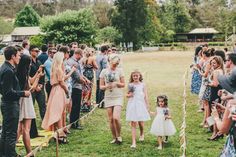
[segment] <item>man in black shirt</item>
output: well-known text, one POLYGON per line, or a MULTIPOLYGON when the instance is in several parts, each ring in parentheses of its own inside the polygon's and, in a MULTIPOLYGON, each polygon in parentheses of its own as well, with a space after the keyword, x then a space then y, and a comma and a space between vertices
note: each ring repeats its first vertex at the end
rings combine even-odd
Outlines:
POLYGON ((19 81, 18 80, 15 73, 16 71, 15 66, 19 63, 20 57, 20 52, 17 51, 15 47, 10 46, 6 48, 5 47, 4 54, 6 60, 4 63, 0 68, 0 92, 2 96, 1 109, 3 120, 3 128, 0 143, 0 157, 16 157, 17 155, 15 149, 16 142, 17 132, 19 117, 19 101, 20 97, 27 97, 30 95, 30 91, 20 91, 19 81))
MULTIPOLYGON (((45 77, 44 76, 40 78, 39 81, 38 85, 36 89, 32 94, 33 103, 35 103, 35 99, 37 102, 39 107, 40 115, 41 119, 43 120, 46 110, 46 104, 44 88, 45 81, 45 77)), ((30 47, 30 52, 32 59, 32 61, 30 71, 30 77, 33 77, 35 75, 39 68, 42 64, 37 58, 39 51, 39 50, 36 46, 32 45, 30 47)), ((32 119, 31 126, 30 134, 31 138, 34 138, 38 136, 36 124, 35 119, 32 119)))

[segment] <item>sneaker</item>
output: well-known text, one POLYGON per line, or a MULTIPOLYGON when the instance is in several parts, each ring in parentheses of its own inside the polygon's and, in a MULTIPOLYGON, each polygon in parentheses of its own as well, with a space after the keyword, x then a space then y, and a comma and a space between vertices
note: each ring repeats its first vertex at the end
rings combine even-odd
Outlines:
POLYGON ((109 143, 112 144, 116 143, 116 139, 114 139, 109 143))
POLYGON ((130 148, 135 149, 136 148, 136 144, 132 144, 130 147, 130 148))

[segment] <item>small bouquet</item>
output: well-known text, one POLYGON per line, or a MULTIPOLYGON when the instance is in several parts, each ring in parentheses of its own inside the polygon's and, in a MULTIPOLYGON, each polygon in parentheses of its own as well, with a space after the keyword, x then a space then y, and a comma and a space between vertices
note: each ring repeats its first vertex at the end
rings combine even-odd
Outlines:
MULTIPOLYGON (((107 83, 111 83, 115 82, 115 73, 111 72, 109 72, 106 76, 106 81, 107 83)), ((112 89, 110 89, 110 92, 112 92, 112 89)))
POLYGON ((129 84, 128 87, 128 92, 134 93, 135 89, 135 86, 133 84, 129 84))
POLYGON ((167 108, 163 110, 163 113, 165 117, 165 121, 167 119, 166 116, 169 116, 169 110, 167 108))

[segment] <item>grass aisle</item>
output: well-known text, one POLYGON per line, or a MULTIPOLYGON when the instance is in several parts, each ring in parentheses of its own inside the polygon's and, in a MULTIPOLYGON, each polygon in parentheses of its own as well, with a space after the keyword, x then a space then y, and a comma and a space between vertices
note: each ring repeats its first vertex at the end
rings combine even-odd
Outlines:
MULTIPOLYGON (((128 81, 131 71, 138 68, 142 72, 144 73, 144 82, 147 83, 149 99, 152 111, 155 111, 156 104, 155 103, 156 96, 160 94, 166 94, 169 98, 169 107, 170 107, 174 123, 178 131, 177 134, 169 139, 169 143, 165 145, 162 151, 155 149, 156 141, 156 137, 149 134, 151 124, 151 120, 145 124, 145 143, 137 143, 137 147, 134 151, 130 149, 131 141, 131 129, 129 125, 125 120, 125 116, 126 102, 124 105, 122 112, 122 136, 124 141, 122 145, 113 145, 108 143, 111 141, 111 134, 108 125, 106 111, 103 109, 97 109, 94 114, 89 117, 84 123, 84 130, 80 131, 70 130, 73 132, 69 136, 70 143, 67 145, 60 145, 59 156, 76 157, 126 157, 132 156, 133 157, 151 157, 155 156, 168 157, 179 157, 180 155, 179 133, 182 120, 183 86, 183 75, 186 69, 192 63, 192 52, 161 52, 151 53, 129 54, 123 55, 123 66, 126 78, 126 82, 128 81)), ((187 97, 187 156, 194 157, 217 157, 222 147, 225 139, 218 142, 209 142, 206 138, 210 136, 205 130, 199 127, 199 125, 202 119, 202 114, 197 113, 198 106, 196 105, 197 101, 197 96, 191 95, 188 88, 187 97)), ((51 142, 49 147, 44 149, 36 155, 40 157, 51 157, 55 156, 55 142, 51 142)))

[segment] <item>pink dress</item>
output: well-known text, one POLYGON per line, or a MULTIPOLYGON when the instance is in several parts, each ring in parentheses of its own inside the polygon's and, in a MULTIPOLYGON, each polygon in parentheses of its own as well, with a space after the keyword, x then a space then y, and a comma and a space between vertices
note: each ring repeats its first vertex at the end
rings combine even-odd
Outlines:
POLYGON ((51 80, 50 80, 52 87, 48 102, 46 111, 42 124, 42 128, 46 130, 52 131, 57 130, 55 129, 53 124, 61 120, 63 120, 63 114, 65 110, 66 104, 66 95, 64 89, 59 85, 59 81, 64 81, 64 76, 63 72, 58 72, 60 71, 56 72, 56 77, 52 75, 51 76, 51 80))

